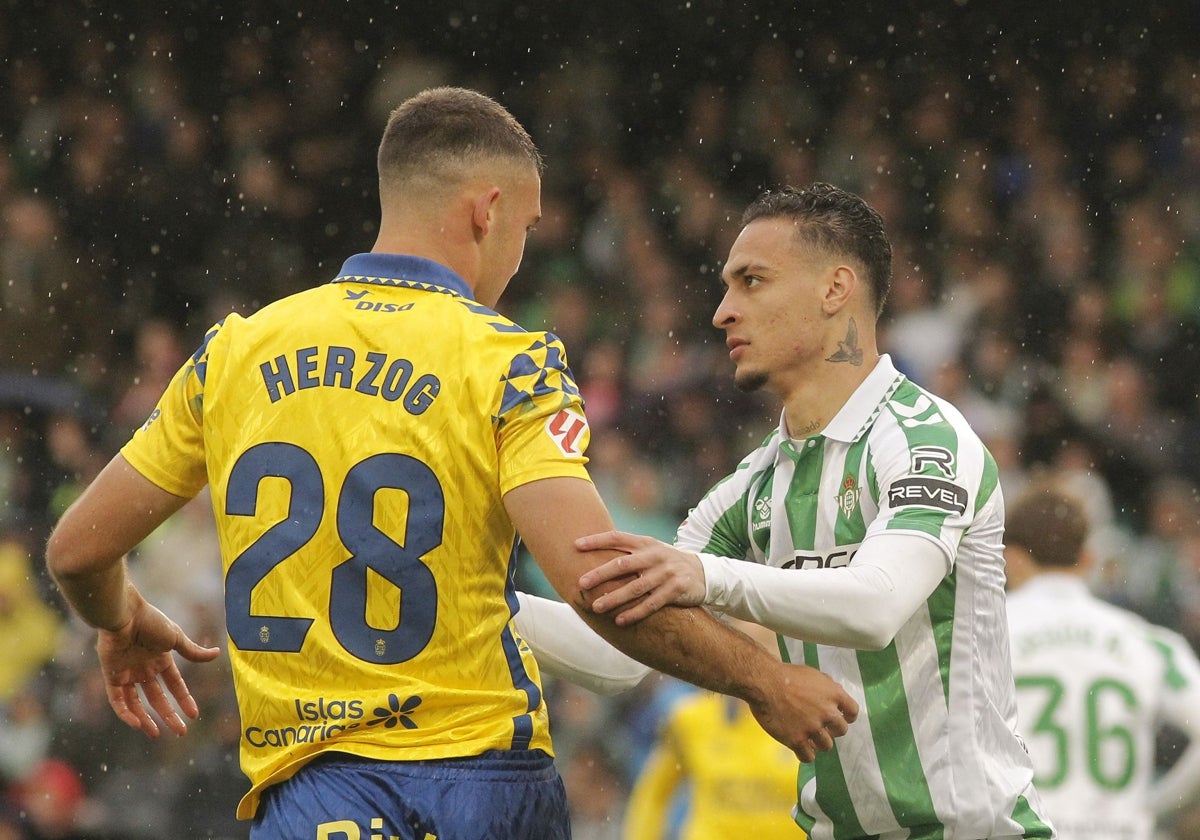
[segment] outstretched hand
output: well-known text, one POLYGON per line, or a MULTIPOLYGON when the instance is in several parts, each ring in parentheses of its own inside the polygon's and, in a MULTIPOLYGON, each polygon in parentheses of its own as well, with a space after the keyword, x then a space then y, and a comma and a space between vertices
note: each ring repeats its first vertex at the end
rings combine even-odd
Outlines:
POLYGON ((859 709, 857 701, 829 676, 813 667, 780 663, 775 676, 775 688, 760 699, 748 702, 755 717, 766 732, 792 750, 801 762, 813 762, 817 753, 832 750, 835 738, 845 734, 858 715, 859 709))
POLYGON ((574 543, 580 551, 615 550, 623 553, 581 576, 578 585, 596 613, 614 611, 616 624, 623 625, 635 623, 667 605, 694 606, 702 604, 706 593, 704 573, 698 557, 654 538, 617 531, 611 531, 580 538, 574 543), (606 582, 629 579, 610 591, 591 599, 591 591, 606 582))
POLYGON ((123 722, 153 738, 159 737, 160 729, 143 702, 143 698, 172 732, 185 735, 188 727, 179 712, 193 719, 199 717, 199 709, 182 676, 173 654, 177 652, 186 660, 199 663, 214 660, 219 654, 219 648, 201 646, 188 637, 177 624, 147 602, 139 600, 129 622, 117 630, 99 630, 97 648, 110 706, 123 722), (179 710, 171 702, 172 697, 179 710))

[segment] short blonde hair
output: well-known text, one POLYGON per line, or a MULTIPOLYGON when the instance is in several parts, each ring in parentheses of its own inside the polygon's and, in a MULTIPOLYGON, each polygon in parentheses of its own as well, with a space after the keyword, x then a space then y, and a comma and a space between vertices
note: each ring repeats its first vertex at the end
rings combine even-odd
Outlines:
POLYGON ((525 162, 540 175, 544 168, 543 158, 527 131, 506 108, 484 94, 464 88, 439 87, 426 90, 410 98, 393 111, 388 121, 378 150, 377 161, 381 189, 388 185, 398 185, 418 180, 451 180, 471 164, 492 158, 509 159, 519 165, 525 162))

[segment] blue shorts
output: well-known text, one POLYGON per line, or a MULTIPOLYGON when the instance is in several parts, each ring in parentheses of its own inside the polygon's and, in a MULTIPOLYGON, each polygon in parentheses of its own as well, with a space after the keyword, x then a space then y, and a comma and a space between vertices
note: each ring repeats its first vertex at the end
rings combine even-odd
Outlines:
POLYGON ((570 840, 570 831, 565 789, 551 757, 541 751, 493 751, 475 757, 438 760, 390 762, 359 758, 342 753, 330 753, 311 762, 290 779, 266 789, 250 833, 251 840, 496 840, 570 840))

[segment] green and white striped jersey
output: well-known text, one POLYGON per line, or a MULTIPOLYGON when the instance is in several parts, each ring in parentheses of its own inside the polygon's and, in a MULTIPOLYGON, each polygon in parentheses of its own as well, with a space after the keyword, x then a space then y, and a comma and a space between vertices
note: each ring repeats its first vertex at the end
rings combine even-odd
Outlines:
POLYGON ((1046 570, 1010 594, 1008 609, 1021 732, 1034 760, 1036 783, 1045 808, 1063 840, 1149 840, 1154 834, 1156 812, 1193 800, 1200 781, 1200 663, 1185 638, 1093 596, 1079 576, 1046 570), (1155 760, 1157 732, 1168 723, 1186 735, 1188 747, 1165 774, 1159 775, 1155 760))
POLYGON ((934 541, 948 557, 948 575, 884 649, 871 652, 780 637, 787 659, 819 668, 841 684, 860 703, 860 717, 830 750, 799 769, 797 821, 814 840, 1036 837, 1054 836, 1040 816, 1029 757, 1014 730, 1017 716, 1004 600, 1003 505, 995 462, 958 411, 904 377, 886 355, 822 433, 803 440, 790 440, 783 422, 692 510, 676 536, 679 548, 796 570, 797 575, 838 575, 868 538, 885 533, 903 533, 934 541))

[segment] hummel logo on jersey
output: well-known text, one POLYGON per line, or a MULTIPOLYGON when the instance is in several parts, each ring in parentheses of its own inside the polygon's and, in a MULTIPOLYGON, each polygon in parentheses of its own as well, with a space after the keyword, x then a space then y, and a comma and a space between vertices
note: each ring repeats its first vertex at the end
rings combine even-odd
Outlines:
POLYGON ((936 408, 935 404, 926 396, 922 394, 918 397, 913 406, 909 407, 897 402, 893 402, 889 405, 895 413, 904 417, 901 423, 904 427, 911 428, 924 425, 930 425, 943 422, 943 418, 936 408))
POLYGON ((770 527, 771 507, 771 500, 768 496, 756 500, 754 507, 754 514, 752 526, 752 531, 757 532, 770 527))

